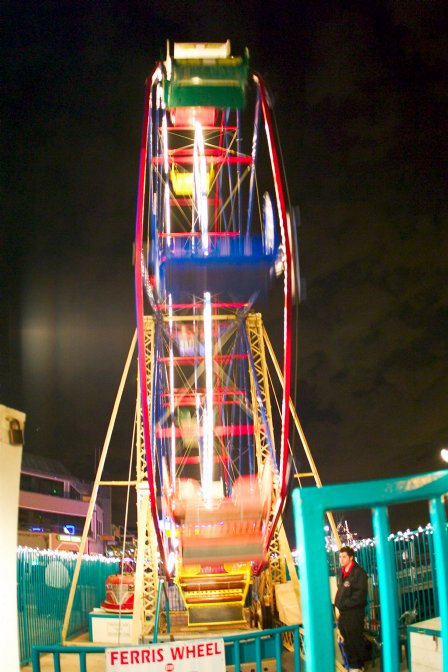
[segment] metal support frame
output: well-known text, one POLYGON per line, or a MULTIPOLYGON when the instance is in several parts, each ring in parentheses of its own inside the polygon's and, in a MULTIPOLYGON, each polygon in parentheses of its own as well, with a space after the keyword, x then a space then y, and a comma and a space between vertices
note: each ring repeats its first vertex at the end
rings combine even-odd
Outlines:
POLYGON ((104 442, 91 495, 85 521, 83 532, 69 594, 66 610, 62 627, 61 639, 63 644, 66 644, 69 624, 82 561, 82 557, 86 547, 89 530, 96 501, 99 487, 104 484, 101 479, 114 427, 126 380, 129 372, 136 343, 136 334, 134 334, 128 354, 120 382, 104 442))
MULTIPOLYGON (((252 400, 254 411, 254 429, 257 460, 259 465, 263 465, 271 454, 267 431, 260 431, 263 420, 260 405, 257 399, 257 387, 261 398, 265 415, 269 428, 270 437, 274 438, 273 430, 272 409, 269 388, 269 380, 263 334, 264 330, 261 313, 251 313, 246 317, 245 325, 257 378, 257 385, 250 369, 250 381, 252 400)), ((284 563, 281 557, 278 532, 278 528, 282 523, 280 518, 279 525, 271 539, 268 549, 269 563, 269 569, 264 572, 264 579, 261 583, 264 594, 259 597, 265 600, 265 605, 273 611, 275 604, 275 595, 274 584, 285 582, 286 578, 284 563)))
MULTIPOLYGON (((158 572, 157 547, 155 529, 149 503, 149 491, 148 476, 143 427, 142 409, 139 392, 140 388, 139 381, 137 382, 136 445, 137 537, 137 549, 133 619, 132 624, 132 637, 133 643, 142 642, 152 632, 154 625, 159 581, 158 572)), ((152 409, 152 386, 155 356, 155 321, 153 317, 145 316, 144 321, 145 349, 145 363, 148 386, 148 408, 152 409)))
POLYGON ((284 560, 281 554, 281 550, 279 534, 280 528, 282 528, 282 519, 280 518, 276 529, 269 546, 269 561, 270 583, 270 590, 272 605, 275 606, 275 584, 286 582, 286 573, 284 560))
MULTIPOLYGON (((260 313, 251 313, 246 317, 245 324, 250 347, 257 376, 257 382, 265 412, 270 434, 273 440, 274 433, 273 432, 272 411, 269 390, 269 383, 265 352, 263 336, 263 328, 262 317, 260 313)), ((250 380, 252 401, 252 405, 256 412, 254 412, 254 423, 256 454, 259 465, 263 465, 271 453, 268 440, 268 431, 261 431, 263 420, 260 405, 257 399, 256 381, 250 369, 250 380)))

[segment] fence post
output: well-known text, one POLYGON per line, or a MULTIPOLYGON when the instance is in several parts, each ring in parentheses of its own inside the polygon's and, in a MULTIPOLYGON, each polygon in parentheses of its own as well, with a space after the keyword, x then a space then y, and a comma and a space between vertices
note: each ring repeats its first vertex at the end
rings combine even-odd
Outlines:
MULTIPOLYGON (((437 579, 438 592, 439 596, 448 595, 448 534, 443 499, 439 497, 430 500, 429 511, 430 509, 430 517, 433 528, 433 536, 435 555, 439 560, 436 567, 432 568, 433 584, 437 579), (436 575, 434 571, 436 568, 436 575)), ((441 627, 443 656, 443 672, 448 672, 448 600, 440 599, 439 606, 442 628, 441 627)))
POLYGON ((389 533, 388 511, 385 506, 374 507, 372 520, 377 547, 381 624, 382 632, 387 631, 391 637, 383 638, 383 656, 384 672, 398 672, 399 666, 398 611, 398 603, 396 587, 396 577, 394 567, 395 563, 391 553, 392 549, 388 539, 389 533))
POLYGON ((31 651, 31 655, 32 667, 33 672, 41 672, 40 661, 40 651, 34 646, 33 646, 31 651))
POLYGON ((307 663, 307 672, 318 672, 334 669, 334 631, 329 584, 327 556, 323 532, 323 511, 318 501, 308 495, 312 495, 310 487, 303 490, 295 489, 292 494, 294 510, 301 511, 301 515, 295 515, 295 523, 299 562, 302 606, 307 663), (305 550, 312 549, 311 553, 305 550))
MULTIPOLYGON (((22 614, 23 614, 21 627, 19 630, 19 639, 22 634, 23 639, 21 642, 20 650, 26 660, 30 660, 31 650, 29 633, 28 610, 28 589, 29 583, 24 577, 26 564, 24 560, 24 554, 28 555, 25 549, 18 549, 18 569, 17 573, 18 579, 18 584, 17 588, 18 592, 18 602, 22 607, 22 614)), ((22 663, 22 658, 20 662, 22 663)))

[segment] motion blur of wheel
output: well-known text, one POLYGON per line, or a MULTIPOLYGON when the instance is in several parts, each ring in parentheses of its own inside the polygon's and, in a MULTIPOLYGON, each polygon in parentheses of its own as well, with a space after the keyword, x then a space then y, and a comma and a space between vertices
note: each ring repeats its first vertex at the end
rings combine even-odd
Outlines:
MULTIPOLYGON (((250 71, 248 51, 242 56, 232 56, 228 43, 175 44, 147 81, 139 179, 135 248, 135 280, 141 414, 152 514, 162 564, 168 577, 178 570, 192 574, 188 567, 219 568, 226 562, 250 566, 255 574, 260 573, 286 498, 292 330, 291 245, 279 158, 269 104, 262 78, 250 71), (283 334, 277 358, 282 365, 283 391, 278 405, 271 404, 261 314, 275 304, 283 334)), ((261 604, 254 613, 260 628, 272 625, 270 610, 261 604)), ((247 572, 242 568, 233 570, 235 575, 247 572)))

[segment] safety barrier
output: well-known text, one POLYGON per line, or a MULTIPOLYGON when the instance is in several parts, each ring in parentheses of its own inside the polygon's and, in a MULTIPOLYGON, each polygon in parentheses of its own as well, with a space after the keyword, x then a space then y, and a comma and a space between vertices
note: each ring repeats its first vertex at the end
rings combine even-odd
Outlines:
MULTIPOLYGON (((262 660, 275 659, 276 663, 275 670, 282 670, 282 661, 281 657, 283 648, 282 637, 285 633, 292 634, 294 645, 294 650, 298 653, 300 649, 299 634, 299 625, 294 625, 235 635, 224 636, 226 659, 226 665, 235 665, 235 672, 240 672, 242 664, 250 662, 255 664, 255 672, 263 672, 262 660)), ((294 672, 300 672, 301 668, 301 662, 300 655, 294 655, 294 672)))
MULTIPOLYGON (((275 659, 275 670, 282 670, 282 636, 286 633, 292 634, 295 650, 299 652, 299 625, 293 625, 272 629, 232 635, 224 636, 226 666, 234 665, 234 672, 241 672, 241 666, 246 663, 255 663, 255 672, 262 672, 264 660, 275 659)), ((49 653, 53 655, 54 672, 63 672, 61 657, 62 654, 78 655, 80 672, 87 672, 87 656, 106 652, 106 648, 116 648, 101 646, 86 646, 34 645, 32 653, 32 672, 41 672, 40 659, 41 654, 49 653)), ((294 659, 294 672, 301 672, 300 656, 296 655, 294 659)))
POLYGON ((62 672, 61 657, 62 654, 68 654, 77 655, 79 660, 79 668, 80 672, 87 672, 87 656, 95 654, 104 654, 105 646, 79 646, 73 645, 69 646, 65 646, 53 644, 54 645, 33 645, 32 650, 32 657, 31 659, 33 672, 41 672, 40 658, 41 654, 52 654, 53 658, 53 666, 54 672, 62 672))
MULTIPOLYGON (((21 665, 30 662, 32 644, 47 645, 58 644, 61 640, 62 621, 67 601, 68 592, 76 555, 69 553, 19 548, 17 553, 18 581, 18 615, 21 665)), ((394 560, 394 576, 398 591, 398 615, 415 611, 415 620, 425 620, 439 614, 440 610, 437 590, 440 580, 436 570, 435 538, 433 525, 429 524, 414 531, 409 530, 388 536, 388 544, 394 560)), ((68 637, 87 630, 89 612, 100 605, 104 595, 106 577, 118 570, 118 559, 85 556, 82 564, 80 589, 75 598, 75 604, 68 637)), ((375 540, 368 539, 355 542, 356 558, 371 578, 367 613, 370 629, 377 632, 381 623, 377 553, 375 540)), ((177 586, 169 585, 161 594, 160 611, 167 611, 168 603, 170 612, 186 611, 177 586)), ((338 553, 331 551, 325 555, 330 574, 339 572, 338 553)), ((340 506, 339 495, 333 495, 340 506)), ((331 503, 332 510, 338 507, 331 503)))
POLYGON ((330 599, 328 556, 325 548, 323 521, 326 510, 372 508, 372 519, 375 538, 375 558, 377 565, 380 603, 383 667, 383 672, 399 672, 399 641, 398 622, 399 616, 396 571, 393 549, 389 539, 388 506, 423 500, 428 500, 433 535, 434 559, 433 571, 437 577, 438 608, 442 625, 442 643, 444 654, 444 672, 448 672, 448 532, 443 497, 448 491, 448 470, 409 477, 329 486, 317 488, 296 489, 292 494, 301 581, 302 612, 304 621, 304 640, 307 672, 317 672, 333 669, 334 663, 333 618, 330 599))
MULTIPOLYGON (((77 555, 73 553, 24 548, 17 548, 17 587, 18 621, 20 645, 20 663, 24 664, 30 661, 33 644, 46 645, 54 644, 61 641, 61 629, 77 555)), ((116 558, 110 559, 99 556, 84 556, 82 563, 70 624, 69 638, 88 629, 88 615, 93 608, 98 606, 105 595, 105 584, 107 576, 117 571, 119 562, 116 558)))

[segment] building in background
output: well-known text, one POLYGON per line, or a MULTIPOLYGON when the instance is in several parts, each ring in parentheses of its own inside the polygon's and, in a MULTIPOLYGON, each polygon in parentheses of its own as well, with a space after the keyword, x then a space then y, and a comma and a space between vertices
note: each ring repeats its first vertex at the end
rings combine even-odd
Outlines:
MULTIPOLYGON (((92 487, 92 483, 81 481, 75 478, 62 463, 57 460, 29 454, 23 452, 20 486, 18 536, 18 545, 36 548, 46 548, 54 550, 78 551, 88 509, 92 487)), ((92 517, 86 549, 86 553, 104 553, 107 542, 112 539, 111 510, 111 498, 110 487, 100 487, 92 517)))

